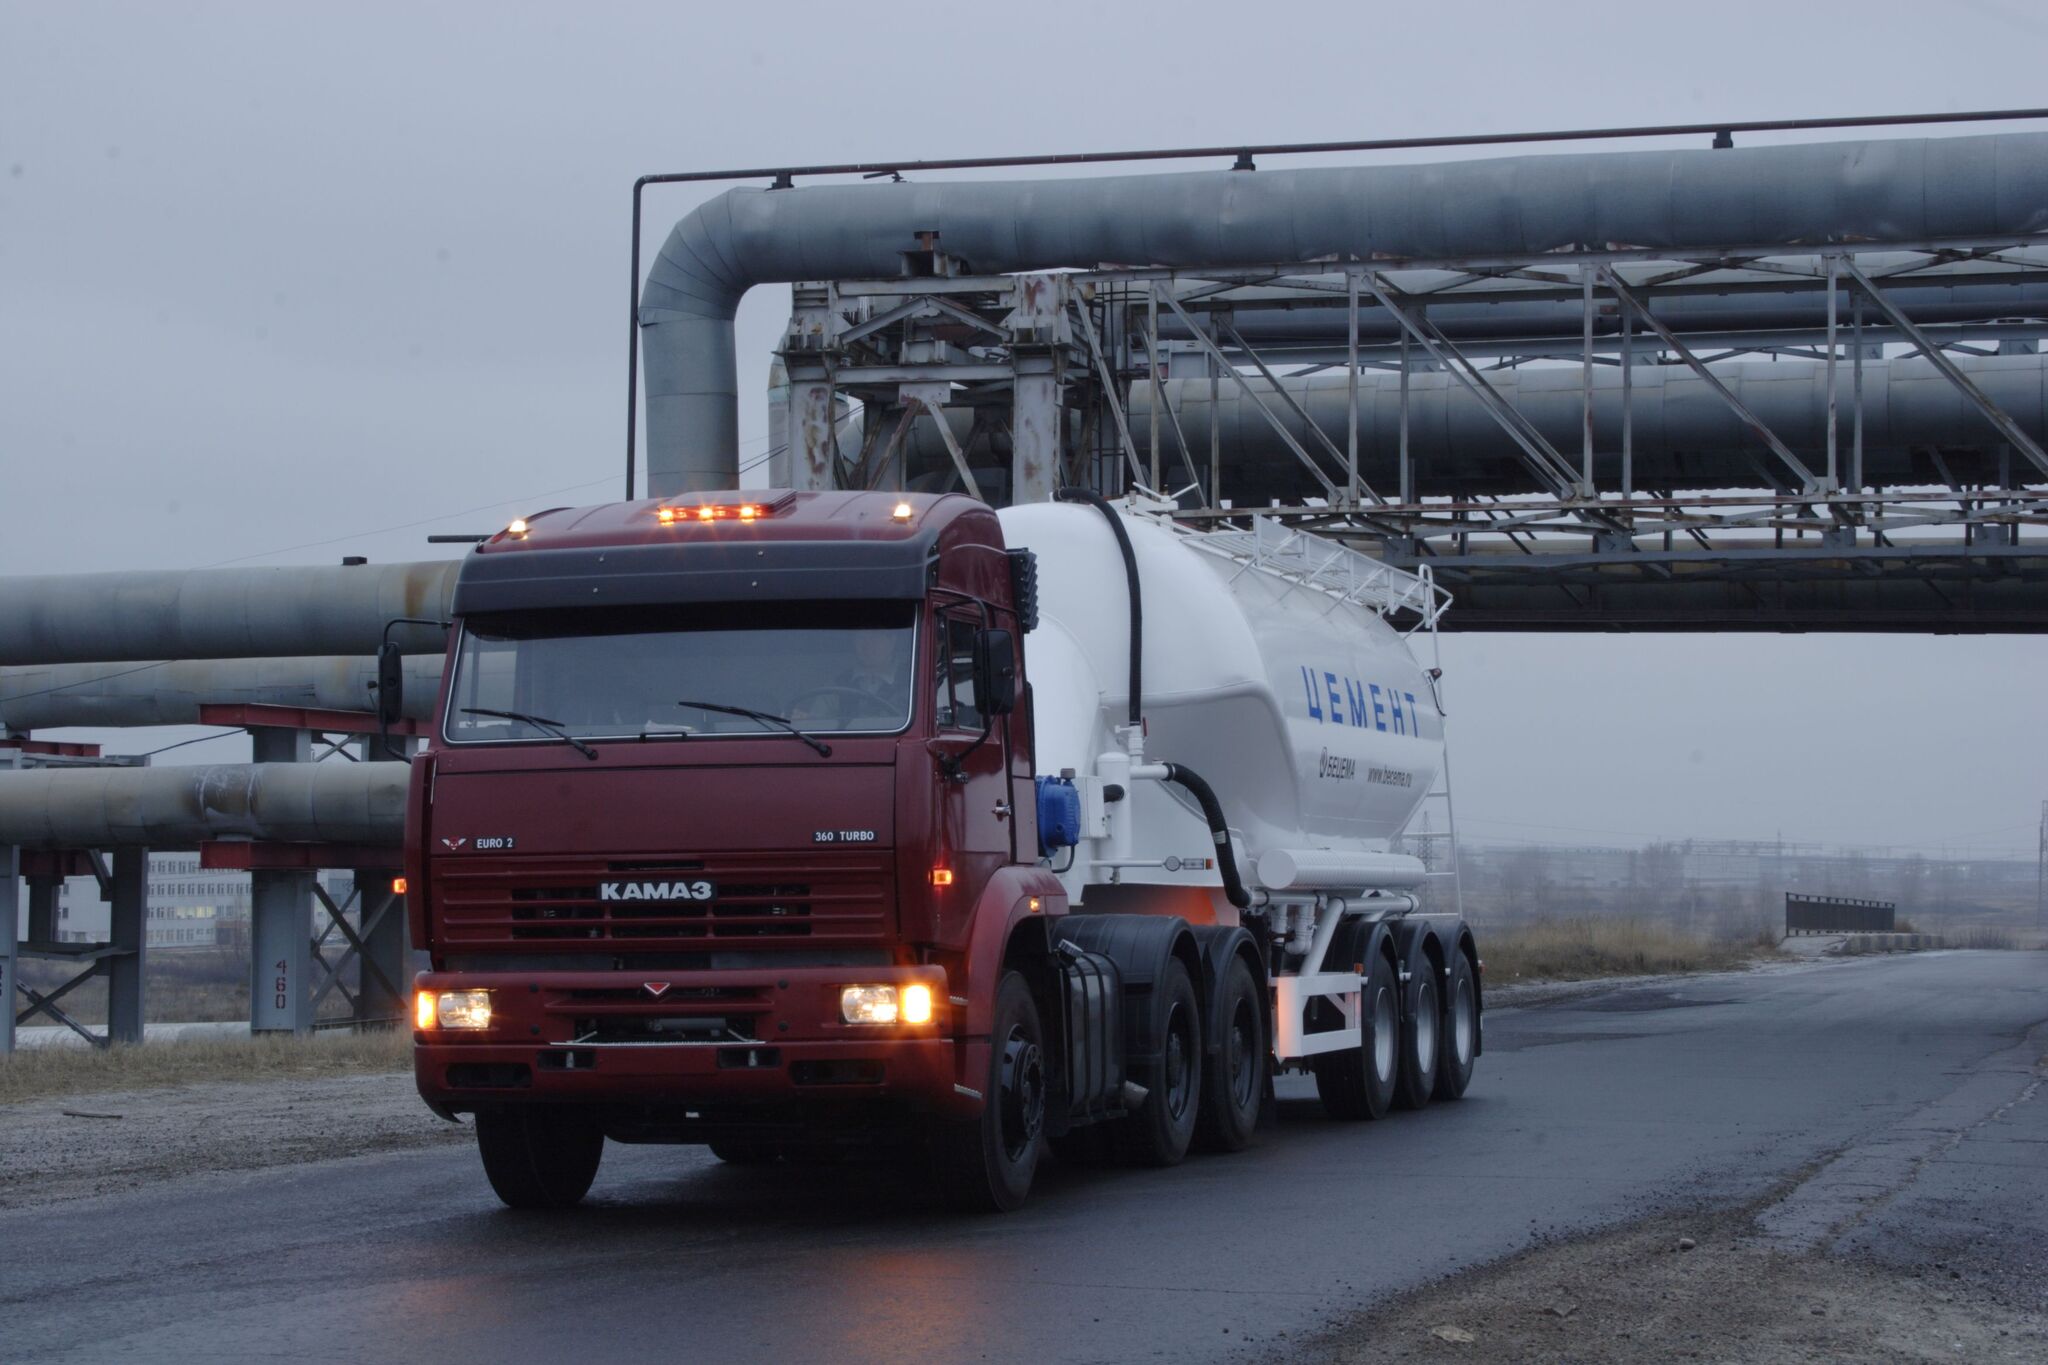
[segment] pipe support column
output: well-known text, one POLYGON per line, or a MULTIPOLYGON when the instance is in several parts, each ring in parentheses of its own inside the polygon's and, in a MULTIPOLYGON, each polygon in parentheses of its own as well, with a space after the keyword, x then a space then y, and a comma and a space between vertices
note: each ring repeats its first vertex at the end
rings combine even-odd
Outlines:
MULTIPOLYGON (((251 871, 251 968, 250 1025, 252 1033, 285 1032, 301 1035, 311 1032, 311 938, 315 873, 302 870, 256 869, 251 871)), ((311 757, 311 736, 302 731, 263 727, 249 730, 256 763, 308 763, 311 757)))

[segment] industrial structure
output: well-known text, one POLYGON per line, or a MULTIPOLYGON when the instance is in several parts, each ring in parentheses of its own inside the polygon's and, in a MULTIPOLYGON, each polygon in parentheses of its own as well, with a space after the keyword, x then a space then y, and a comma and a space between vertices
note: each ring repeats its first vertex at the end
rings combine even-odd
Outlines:
MULTIPOLYGON (((1527 155, 1431 165, 1278 169, 1288 155, 1431 145, 1383 142, 648 176, 635 191, 628 495, 637 481, 638 357, 645 351, 646 490, 663 495, 735 485, 740 389, 731 318, 748 288, 787 282, 793 302, 770 399, 778 441, 766 483, 800 489, 961 489, 999 504, 1039 502, 1064 483, 1170 496, 1186 523, 1243 525, 1250 509, 1319 543, 1428 575, 1458 598, 1445 629, 2032 631, 2048 625, 2048 356, 2048 132, 1750 146, 1748 138, 1786 129, 2048 118, 2032 111, 1435 140, 1440 145, 1697 135, 1696 149, 1527 155), (638 219, 648 184, 748 180, 687 213, 643 278, 638 219), (1205 159, 1218 168, 1163 174, 1007 181, 927 180, 954 168, 1205 159)), ((113 902, 109 940, 67 954, 115 987, 110 1037, 139 1037, 142 849, 196 848, 205 864, 253 871, 257 1026, 306 1029, 322 976, 312 934, 314 867, 355 867, 385 910, 328 924, 396 990, 399 915, 389 907, 405 765, 372 739, 369 654, 388 639, 413 656, 408 698, 431 695, 456 566, 438 563, 0 579, 0 737, 0 881, 0 998, 19 999, 14 951, 51 952, 50 886, 90 869, 113 902), (157 770, 31 738, 35 728, 188 722, 243 726, 257 739, 255 766, 157 770), (25 923, 12 866, 29 878, 25 923)), ((0 1013, 0 1049, 17 1019, 62 1008, 49 997, 0 1013)))

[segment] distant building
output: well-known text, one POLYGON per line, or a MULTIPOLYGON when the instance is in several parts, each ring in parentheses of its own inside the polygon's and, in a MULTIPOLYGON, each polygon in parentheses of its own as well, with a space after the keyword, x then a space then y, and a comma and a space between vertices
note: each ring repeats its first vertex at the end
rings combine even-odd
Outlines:
MULTIPOLYGON (((251 904, 250 874, 246 872, 202 868, 196 852, 162 852, 148 855, 146 917, 148 949, 168 949, 246 946, 251 904)), ((103 942, 109 935, 110 911, 92 878, 70 878, 59 891, 58 927, 60 942, 103 942)), ((339 905, 349 893, 353 880, 350 872, 323 871, 319 881, 339 905)))

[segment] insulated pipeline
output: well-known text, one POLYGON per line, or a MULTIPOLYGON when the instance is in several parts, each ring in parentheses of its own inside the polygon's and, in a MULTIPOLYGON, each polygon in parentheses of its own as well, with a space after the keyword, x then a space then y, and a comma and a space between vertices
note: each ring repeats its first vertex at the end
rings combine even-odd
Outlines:
POLYGON ((401 762, 271 763, 140 768, 46 768, 0 773, 0 844, 34 848, 189 848, 210 840, 233 839, 396 846, 402 842, 409 765, 401 762))
POLYGON ((763 283, 898 276, 907 253, 936 248, 982 274, 1104 265, 1223 266, 1323 259, 1430 259, 1544 252, 1585 243, 1618 242, 1651 249, 2008 236, 2048 229, 2048 134, 2012 133, 1736 148, 1532 155, 1435 164, 969 182, 846 185, 726 191, 677 222, 641 290, 638 320, 645 364, 650 493, 733 487, 736 478, 738 389, 732 319, 746 290, 763 283))

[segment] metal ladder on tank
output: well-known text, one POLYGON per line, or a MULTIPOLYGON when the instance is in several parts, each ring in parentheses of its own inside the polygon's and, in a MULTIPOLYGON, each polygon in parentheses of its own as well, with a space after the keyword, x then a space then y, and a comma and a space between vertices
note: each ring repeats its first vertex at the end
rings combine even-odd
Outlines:
MULTIPOLYGON (((1425 865, 1424 910, 1444 909, 1436 903, 1438 893, 1433 888, 1448 882, 1449 909, 1463 917, 1459 850, 1452 793, 1450 747, 1446 736, 1442 765, 1430 791, 1425 796, 1409 826, 1394 843, 1394 851, 1417 855, 1425 865), (1441 803, 1444 828, 1440 831, 1431 830, 1431 811, 1437 802, 1441 803)), ((1407 634, 1427 630, 1432 650, 1432 696, 1443 715, 1440 646, 1435 613, 1428 614, 1407 634)), ((1420 575, 1426 591, 1435 588, 1428 566, 1421 567, 1420 575)))

